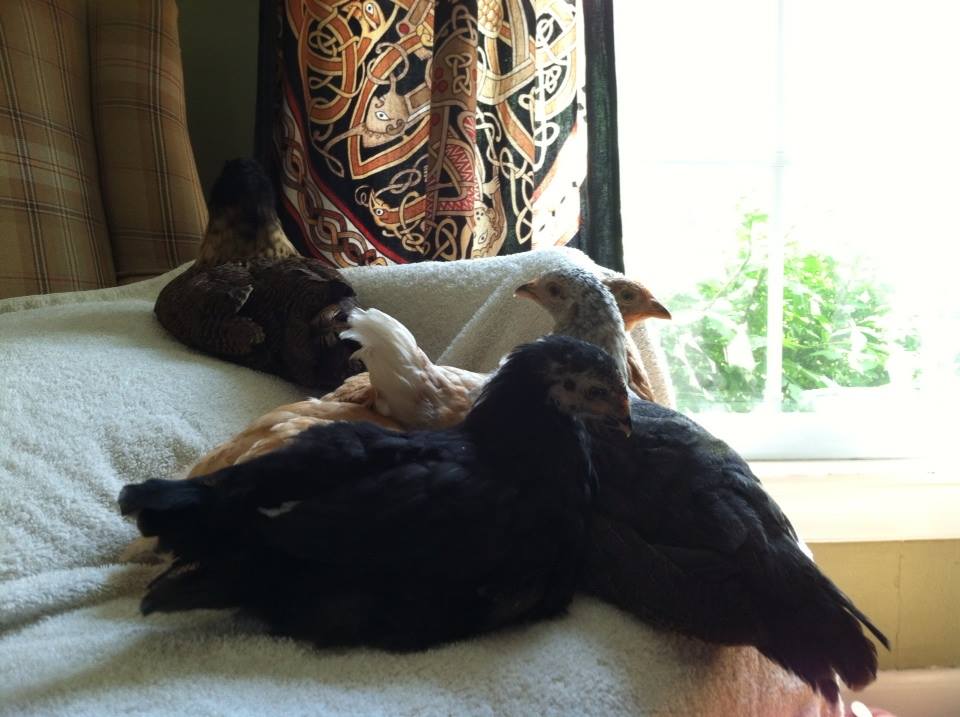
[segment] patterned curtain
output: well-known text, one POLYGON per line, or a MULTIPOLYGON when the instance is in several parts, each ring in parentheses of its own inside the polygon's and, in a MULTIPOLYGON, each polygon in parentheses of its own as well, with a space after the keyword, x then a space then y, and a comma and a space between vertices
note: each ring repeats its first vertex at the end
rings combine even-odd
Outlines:
POLYGON ((303 252, 342 266, 483 257, 581 240, 581 188, 588 174, 588 137, 584 81, 587 76, 583 3, 592 0, 261 0, 261 92, 258 101, 258 153, 272 169, 279 189, 280 215, 289 236, 303 252))

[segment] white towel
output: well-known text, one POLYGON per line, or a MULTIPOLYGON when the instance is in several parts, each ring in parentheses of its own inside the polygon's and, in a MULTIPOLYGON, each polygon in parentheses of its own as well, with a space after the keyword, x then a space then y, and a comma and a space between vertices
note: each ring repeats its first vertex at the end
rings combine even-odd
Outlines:
MULTIPOLYGON (((137 611, 138 597, 157 567, 117 564, 117 556, 136 530, 118 514, 114 499, 123 484, 173 474, 270 407, 303 397, 302 390, 281 380, 199 354, 171 340, 152 315, 153 298, 171 275, 118 289, 1 301, 0 319, 0 715, 244 714, 707 715, 838 715, 799 682, 748 649, 718 648, 653 630, 612 608, 580 598, 565 618, 411 655, 393 655, 371 650, 314 650, 304 644, 267 637, 254 623, 211 611, 141 618, 137 611)), ((363 305, 376 305, 407 324, 432 358, 477 370, 491 370, 506 350, 549 329, 549 320, 534 303, 511 298, 513 288, 559 262, 586 259, 570 251, 549 251, 463 263, 349 270, 363 305)))

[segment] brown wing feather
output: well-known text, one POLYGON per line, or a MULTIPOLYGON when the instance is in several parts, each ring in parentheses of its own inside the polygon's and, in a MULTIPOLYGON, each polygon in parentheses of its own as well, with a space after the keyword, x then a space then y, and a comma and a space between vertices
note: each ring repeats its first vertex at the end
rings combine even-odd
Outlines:
POLYGON ((198 271, 188 270, 174 279, 163 288, 158 296, 154 309, 160 323, 179 340, 189 346, 215 354, 230 356, 243 356, 265 340, 264 328, 251 318, 238 315, 253 291, 253 279, 246 267, 238 264, 225 264, 206 270, 198 271))
POLYGON ((626 333, 627 363, 629 378, 629 386, 637 395, 646 400, 653 402, 657 401, 653 391, 651 381, 642 361, 638 348, 630 335, 626 333))
POLYGON ((313 259, 300 257, 274 261, 258 260, 250 263, 255 282, 255 295, 248 304, 247 313, 267 328, 267 349, 261 363, 251 366, 275 373, 293 382, 316 389, 327 389, 338 384, 355 371, 349 359, 356 347, 340 340, 337 332, 346 327, 346 315, 356 304, 353 290, 340 276, 338 272, 313 259))
POLYGON ((368 408, 373 408, 376 400, 376 389, 371 385, 369 372, 361 372, 346 379, 338 388, 322 397, 321 400, 356 404, 368 408))
POLYGON ((395 430, 402 430, 401 426, 393 420, 360 405, 319 399, 309 399, 276 408, 260 417, 235 436, 215 448, 203 457, 193 466, 188 477, 206 474, 280 448, 301 432, 314 425, 339 421, 368 421, 395 430))

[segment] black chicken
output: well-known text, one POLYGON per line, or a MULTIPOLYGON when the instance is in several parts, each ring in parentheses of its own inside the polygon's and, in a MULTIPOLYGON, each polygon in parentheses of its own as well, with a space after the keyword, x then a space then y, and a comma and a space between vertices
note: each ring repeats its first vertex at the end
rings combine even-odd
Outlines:
POLYGON ((852 688, 859 689, 873 681, 877 668, 876 649, 861 631, 862 624, 887 648, 887 639, 816 566, 801 550, 794 528, 740 456, 693 421, 672 410, 631 396, 633 433, 625 448, 622 437, 604 432, 594 436, 592 456, 599 483, 588 531, 583 580, 584 589, 648 621, 708 641, 731 645, 751 645, 804 680, 834 703, 839 698, 835 672, 852 688))
POLYGON ((150 585, 140 607, 143 612, 242 607, 260 616, 278 633, 312 640, 318 644, 365 644, 400 650, 415 649, 562 612, 572 598, 580 574, 584 532, 593 486, 586 423, 604 422, 629 427, 627 388, 612 358, 596 347, 568 337, 549 337, 516 349, 493 377, 462 424, 447 430, 398 433, 367 423, 339 423, 310 429, 276 452, 188 481, 151 480, 124 488, 118 499, 123 514, 136 514, 140 531, 174 553, 174 565, 150 585))
POLYGON ((195 265, 168 283, 158 295, 154 310, 161 324, 183 344, 239 364, 272 373, 309 388, 329 390, 361 368, 349 358, 359 345, 339 338, 338 331, 346 328, 345 317, 357 306, 353 290, 337 272, 314 259, 300 256, 284 234, 276 214, 271 183, 257 163, 251 160, 227 161, 211 192, 210 219, 195 265))

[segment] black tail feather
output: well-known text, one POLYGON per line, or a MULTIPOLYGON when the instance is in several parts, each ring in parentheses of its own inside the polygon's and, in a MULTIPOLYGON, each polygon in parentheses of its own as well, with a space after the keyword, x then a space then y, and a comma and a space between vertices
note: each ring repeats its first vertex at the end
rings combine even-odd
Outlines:
POLYGON ((878 667, 877 648, 862 631, 864 627, 888 650, 889 642, 885 635, 859 610, 853 605, 852 601, 824 576, 823 580, 826 584, 827 598, 834 600, 834 609, 841 612, 837 619, 836 634, 836 652, 833 666, 840 677, 851 689, 862 689, 875 680, 878 667))
POLYGON ((839 696, 837 676, 853 690, 861 689, 875 680, 878 667, 877 648, 863 632, 864 627, 885 647, 889 649, 889 642, 883 633, 827 578, 818 572, 815 591, 800 610, 782 619, 769 644, 759 646, 763 654, 798 675, 831 702, 835 702, 839 696))
POLYGON ((839 686, 835 676, 819 679, 812 687, 824 697, 830 704, 837 704, 840 696, 839 686))
POLYGON ((122 515, 135 515, 144 510, 174 511, 193 507, 204 502, 204 498, 209 494, 209 487, 195 480, 173 480, 151 479, 142 483, 125 485, 118 497, 118 503, 122 515))
POLYGON ((843 604, 847 611, 853 615, 874 637, 882 646, 888 650, 890 649, 890 644, 888 639, 871 620, 852 603, 847 596, 842 593, 837 589, 837 591, 841 597, 843 604))
POLYGON ((210 522, 208 518, 214 495, 212 488, 199 480, 170 480, 152 479, 139 484, 131 484, 124 487, 117 498, 122 515, 136 516, 138 529, 146 537, 158 536, 158 548, 163 551, 172 550, 176 552, 186 550, 191 546, 202 546, 210 529, 210 522))

